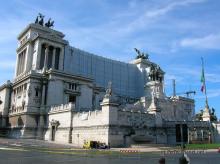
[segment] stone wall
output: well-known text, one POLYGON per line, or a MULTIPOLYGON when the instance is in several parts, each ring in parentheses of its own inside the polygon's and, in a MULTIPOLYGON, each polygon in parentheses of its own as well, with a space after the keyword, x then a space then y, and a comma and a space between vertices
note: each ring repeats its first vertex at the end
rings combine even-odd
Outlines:
POLYGON ((21 114, 17 115, 11 116, 9 118, 9 127, 10 125, 9 137, 18 138, 36 138, 37 126, 37 117, 36 115, 32 115, 21 114))
POLYGON ((11 84, 9 80, 7 83, 8 84, 5 84, 1 86, 0 87, 0 127, 6 127, 7 123, 7 119, 9 111, 11 98, 10 96, 11 92, 11 84))
POLYGON ((45 140, 51 140, 52 130, 52 126, 54 121, 57 121, 57 124, 55 128, 55 138, 54 136, 55 141, 60 142, 68 143, 69 142, 69 138, 71 126, 71 121, 72 113, 70 113, 74 110, 75 106, 74 104, 70 103, 69 104, 65 104, 54 106, 52 106, 48 114, 49 114, 48 123, 48 128, 45 133, 45 140))

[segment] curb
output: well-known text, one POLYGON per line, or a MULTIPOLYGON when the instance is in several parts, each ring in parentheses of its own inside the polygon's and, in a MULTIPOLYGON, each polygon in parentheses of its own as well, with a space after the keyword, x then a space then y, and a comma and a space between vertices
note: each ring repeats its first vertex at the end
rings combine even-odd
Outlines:
POLYGON ((120 153, 137 153, 141 151, 135 150, 120 150, 120 153))

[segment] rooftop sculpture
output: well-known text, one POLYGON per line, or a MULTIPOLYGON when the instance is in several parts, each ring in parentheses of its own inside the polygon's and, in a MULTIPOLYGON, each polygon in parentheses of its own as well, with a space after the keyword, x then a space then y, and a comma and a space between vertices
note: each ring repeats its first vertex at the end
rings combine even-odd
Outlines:
POLYGON ((49 28, 54 26, 54 22, 53 20, 52 22, 50 17, 49 20, 48 19, 47 23, 44 24, 44 18, 45 16, 40 13, 39 14, 36 18, 35 23, 36 24, 40 24, 38 25, 44 26, 49 28))
POLYGON ((147 59, 148 61, 149 57, 149 54, 142 52, 136 48, 133 49, 135 50, 137 54, 136 59, 140 59, 139 58, 143 59, 147 59))

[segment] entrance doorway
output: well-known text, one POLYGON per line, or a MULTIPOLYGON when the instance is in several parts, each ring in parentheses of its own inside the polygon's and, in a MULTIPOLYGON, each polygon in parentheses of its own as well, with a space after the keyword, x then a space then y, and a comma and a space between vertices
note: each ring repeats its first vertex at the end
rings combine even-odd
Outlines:
POLYGON ((53 127, 52 125, 51 137, 51 141, 55 141, 55 130, 56 130, 54 125, 53 127))
POLYGON ((188 141, 188 129, 187 124, 176 124, 176 142, 186 142, 188 141), (181 138, 183 138, 183 141, 182 140, 181 138), (182 131, 182 135, 181 132, 181 130, 182 131), (182 127, 182 130, 181 129, 182 127))
POLYGON ((76 96, 73 95, 69 95, 69 103, 71 103, 75 104, 76 100, 76 96))

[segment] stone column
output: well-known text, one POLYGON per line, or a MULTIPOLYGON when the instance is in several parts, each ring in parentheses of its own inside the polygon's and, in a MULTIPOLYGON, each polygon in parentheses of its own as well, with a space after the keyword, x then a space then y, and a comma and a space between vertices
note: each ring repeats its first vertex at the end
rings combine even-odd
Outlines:
POLYGON ((69 135, 68 143, 72 143, 72 134, 73 126, 72 128, 73 118, 73 109, 72 105, 74 104, 70 103, 70 122, 69 135))
POLYGON ((19 58, 19 54, 17 54, 16 59, 16 63, 15 74, 15 78, 18 74, 18 65, 19 67, 18 62, 19 58))
POLYGON ((44 65, 44 69, 43 67, 44 73, 48 68, 47 67, 48 61, 48 57, 49 47, 46 43, 45 48, 45 56, 44 65))
POLYGON ((42 87, 44 88, 42 88, 41 101, 41 106, 44 106, 45 96, 46 87, 44 83, 42 87))
POLYGON ((20 56, 18 53, 17 61, 17 65, 16 76, 18 76, 20 71, 20 59, 21 61, 20 56))
POLYGON ((39 116, 38 120, 39 118, 38 123, 37 137, 39 139, 43 139, 44 138, 43 134, 44 128, 44 116, 41 112, 39 116))
POLYGON ((24 71, 25 61, 24 63, 25 57, 24 50, 21 54, 21 72, 19 73, 23 73, 24 71))
POLYGON ((36 67, 35 65, 36 69, 40 69, 40 62, 41 58, 40 60, 41 56, 42 44, 39 40, 38 43, 37 53, 36 62, 36 67))
POLYGON ((63 70, 63 64, 64 56, 64 52, 63 48, 60 48, 60 53, 59 62, 59 66, 58 70, 63 70))
POLYGON ((37 138, 39 139, 43 139, 44 124, 44 120, 43 116, 44 118, 45 105, 44 100, 45 102, 45 95, 46 87, 44 83, 43 85, 41 97, 41 104, 39 116, 38 121, 37 138))
POLYGON ((26 48, 26 49, 23 54, 24 55, 23 62, 23 72, 27 72, 31 70, 32 62, 32 58, 33 60, 32 56, 33 58, 32 48, 29 44, 26 48))
POLYGON ((55 59, 56 51, 56 47, 54 47, 53 50, 52 63, 52 68, 54 71, 55 67, 55 59))

